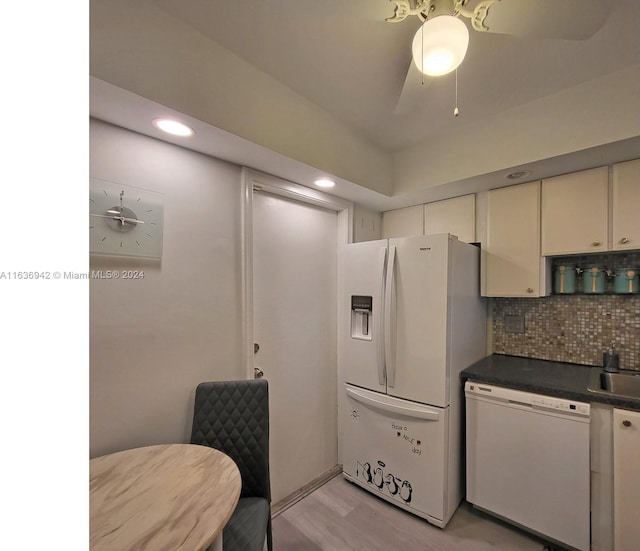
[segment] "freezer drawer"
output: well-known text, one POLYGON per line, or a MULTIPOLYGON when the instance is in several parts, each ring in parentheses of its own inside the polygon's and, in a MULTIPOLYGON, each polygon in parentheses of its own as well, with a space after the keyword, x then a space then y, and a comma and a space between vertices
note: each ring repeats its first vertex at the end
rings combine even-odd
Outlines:
POLYGON ((428 406, 395 398, 345 384, 347 407, 345 413, 348 417, 343 423, 344 431, 343 466, 345 477, 380 497, 439 526, 444 526, 449 519, 445 517, 445 511, 451 509, 447 505, 447 440, 449 417, 449 409, 428 406))

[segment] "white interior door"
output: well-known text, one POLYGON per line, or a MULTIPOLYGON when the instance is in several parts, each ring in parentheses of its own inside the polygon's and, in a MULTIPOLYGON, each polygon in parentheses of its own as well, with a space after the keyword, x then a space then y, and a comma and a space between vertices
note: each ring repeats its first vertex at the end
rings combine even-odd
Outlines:
POLYGON ((253 196, 253 297, 254 341, 260 345, 253 364, 262 370, 269 383, 270 397, 270 456, 272 500, 276 503, 299 489, 337 464, 336 269, 337 245, 337 213, 333 211, 255 190, 253 196))

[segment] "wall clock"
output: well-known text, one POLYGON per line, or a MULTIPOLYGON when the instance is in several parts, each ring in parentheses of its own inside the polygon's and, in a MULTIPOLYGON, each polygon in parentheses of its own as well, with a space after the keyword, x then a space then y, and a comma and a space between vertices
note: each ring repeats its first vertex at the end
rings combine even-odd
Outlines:
POLYGON ((163 197, 161 193, 97 179, 90 178, 90 252, 94 254, 103 254, 157 258, 162 257, 163 215, 163 197))

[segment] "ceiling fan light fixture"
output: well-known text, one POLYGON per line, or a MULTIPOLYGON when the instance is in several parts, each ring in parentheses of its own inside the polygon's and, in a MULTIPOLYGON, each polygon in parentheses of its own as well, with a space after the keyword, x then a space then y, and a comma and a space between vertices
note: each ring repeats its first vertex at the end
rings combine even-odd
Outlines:
POLYGON ((413 60, 420 71, 425 74, 432 76, 438 76, 446 74, 456 69, 464 59, 468 47, 469 33, 466 25, 459 18, 449 15, 441 15, 427 21, 419 28, 414 37, 412 45, 413 60))

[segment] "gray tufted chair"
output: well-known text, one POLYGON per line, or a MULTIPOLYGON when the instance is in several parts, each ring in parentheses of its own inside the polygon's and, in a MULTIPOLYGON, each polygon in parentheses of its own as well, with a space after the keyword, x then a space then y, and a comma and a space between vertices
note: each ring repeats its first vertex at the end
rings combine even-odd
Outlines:
POLYGON ((271 506, 269 467, 269 425, 268 384, 265 379, 219 382, 203 382, 196 387, 191 444, 206 445, 222 451, 234 460, 238 467, 242 478, 242 487, 239 501, 233 514, 223 531, 223 551, 262 551, 266 535, 268 551, 272 551, 271 506))

